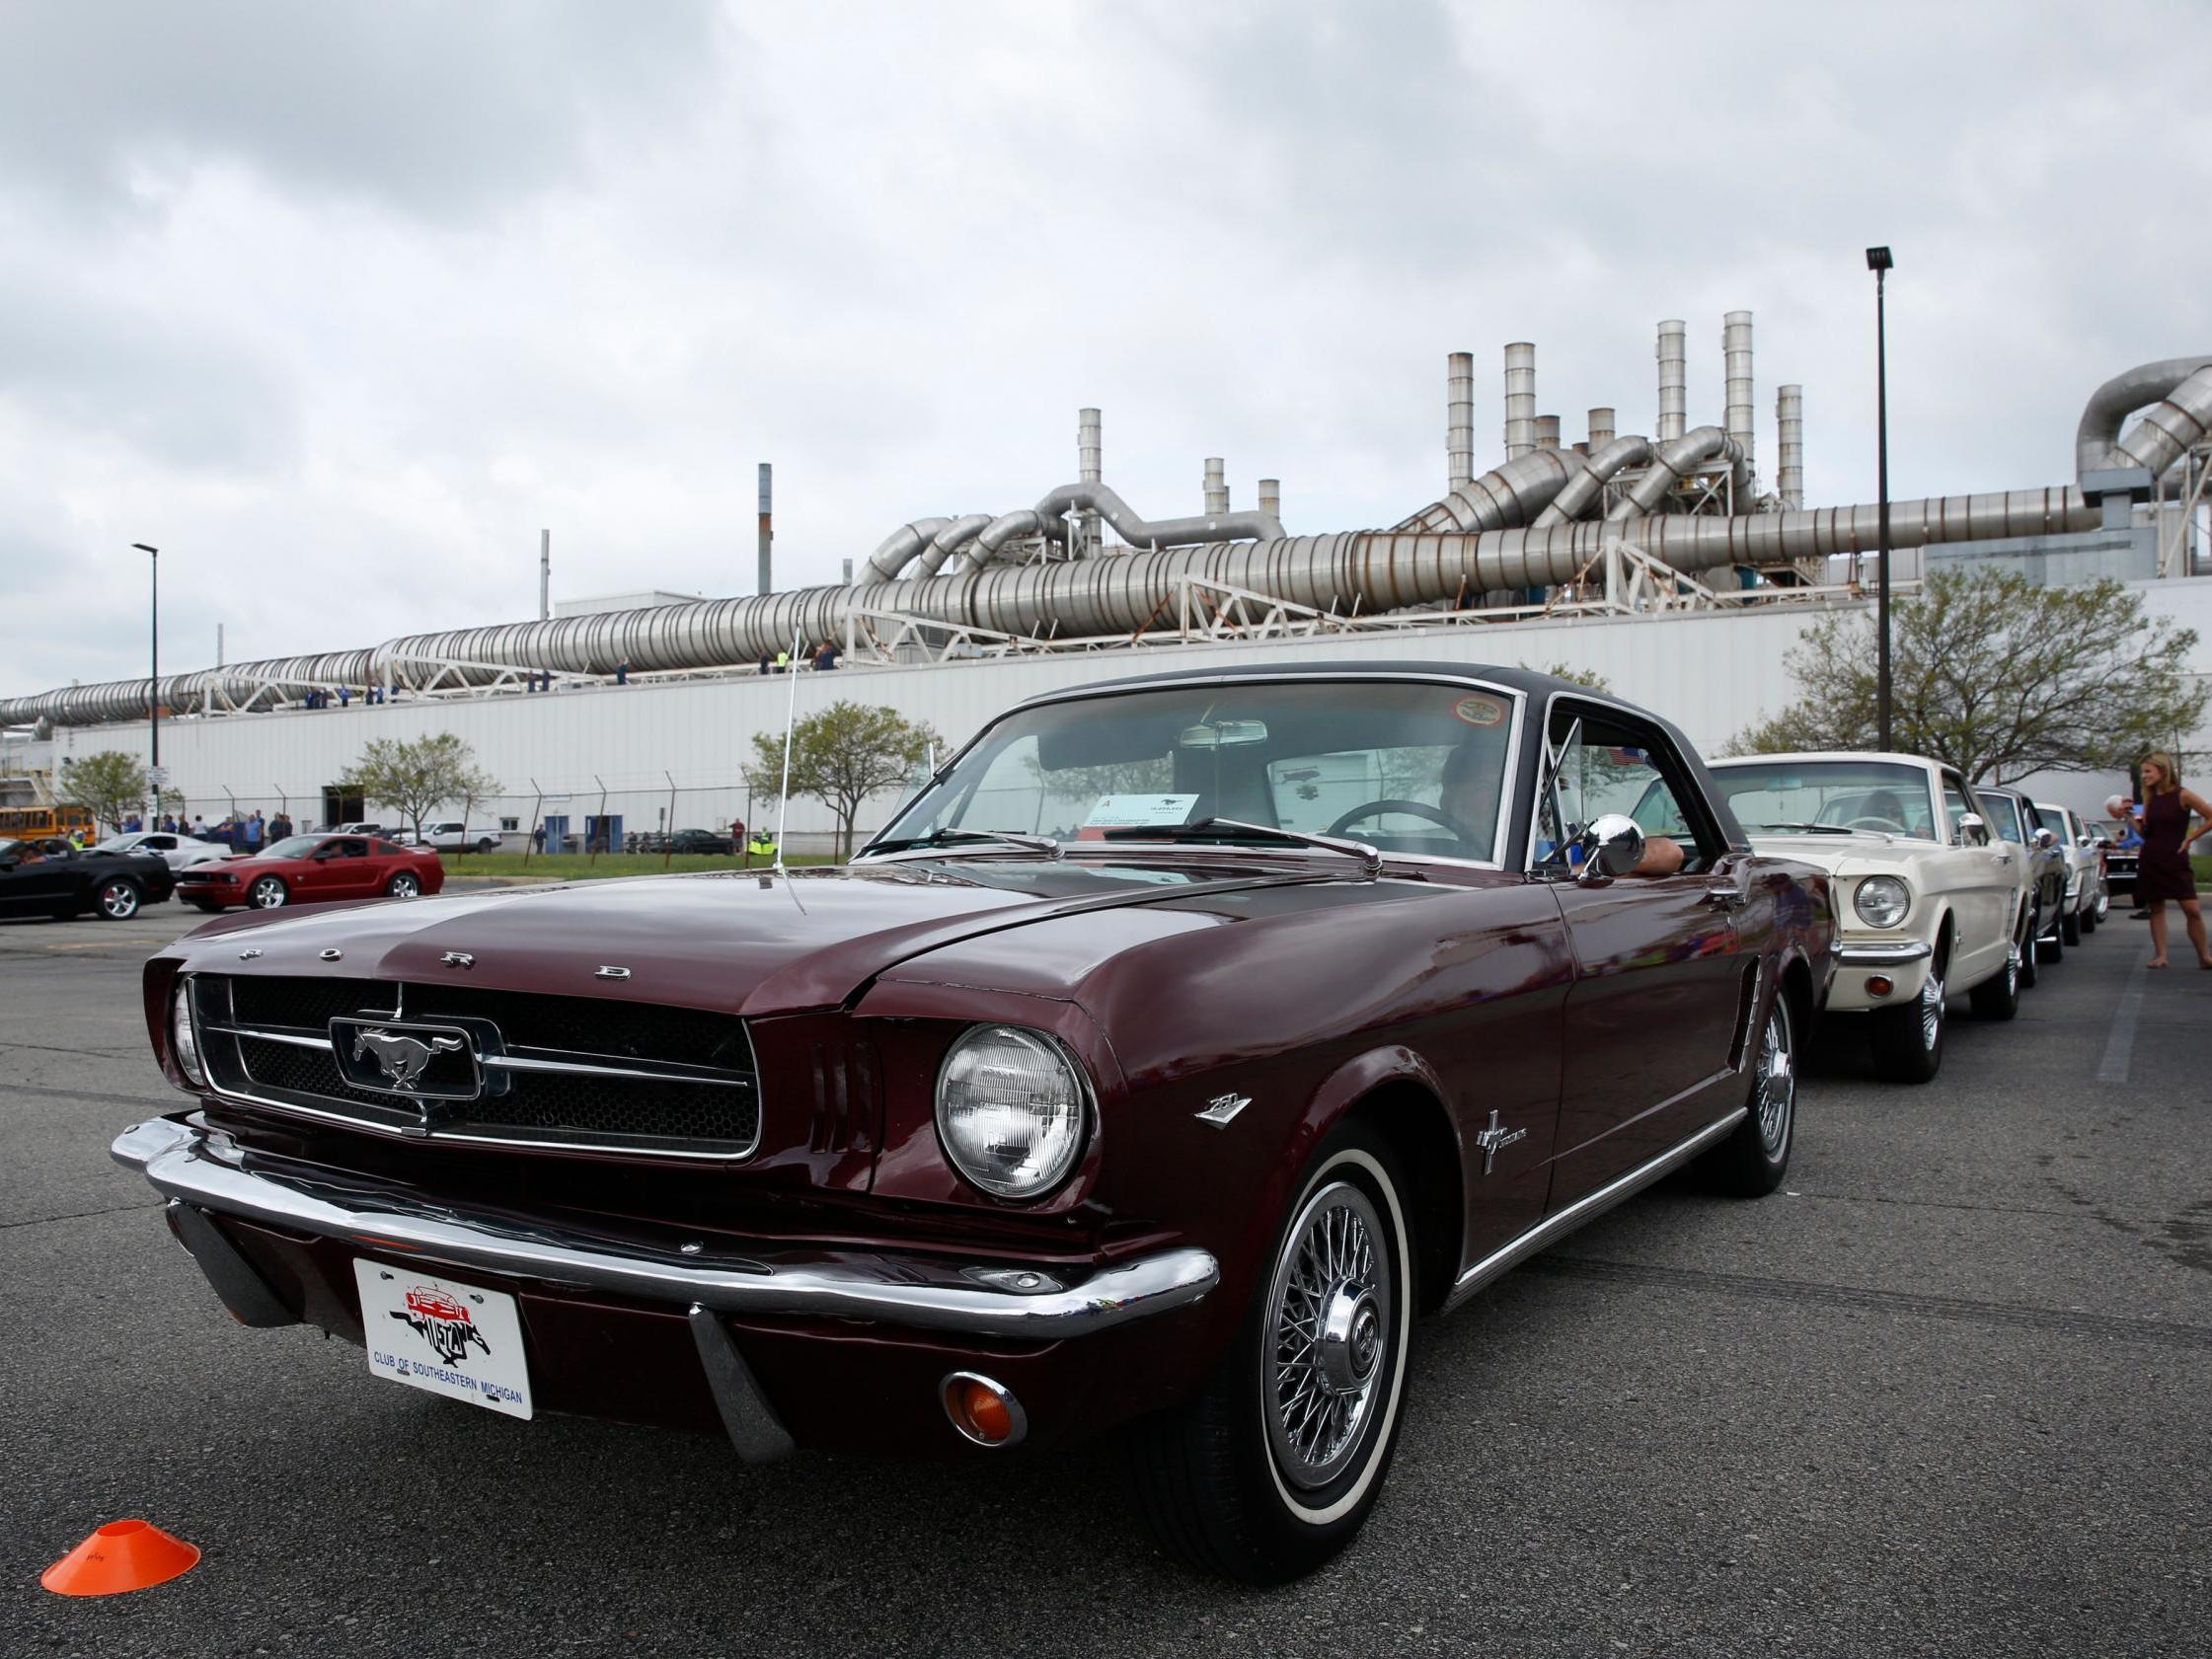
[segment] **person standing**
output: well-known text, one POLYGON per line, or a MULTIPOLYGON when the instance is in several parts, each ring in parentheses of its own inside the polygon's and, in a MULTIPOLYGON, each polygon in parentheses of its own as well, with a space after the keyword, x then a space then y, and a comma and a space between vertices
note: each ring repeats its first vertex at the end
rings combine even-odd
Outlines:
POLYGON ((2170 901, 2179 904, 2188 937, 2203 969, 2212 969, 2212 958, 2188 854, 2196 838, 2212 830, 2212 807, 2194 792, 2181 788, 2178 772, 2171 755, 2163 752, 2149 756, 2141 764, 2144 798, 2136 897, 2148 910, 2153 951, 2148 967, 2169 967, 2166 904, 2170 901), (2191 830, 2192 814, 2201 827, 2191 830))
POLYGON ((244 825, 244 835, 248 856, 257 856, 262 847, 266 826, 261 810, 257 809, 244 825))

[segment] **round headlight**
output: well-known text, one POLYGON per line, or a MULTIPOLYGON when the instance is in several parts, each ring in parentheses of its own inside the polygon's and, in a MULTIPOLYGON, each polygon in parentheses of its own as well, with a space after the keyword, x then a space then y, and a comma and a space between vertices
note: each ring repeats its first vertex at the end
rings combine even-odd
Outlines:
POLYGON ((1910 892, 1900 878, 1876 875, 1860 882, 1855 897, 1855 908, 1860 919, 1871 927, 1884 929, 1896 927, 1905 919, 1910 907, 1910 892))
POLYGON ((1041 1033, 1004 1024, 970 1028, 953 1046, 940 1073, 936 1108, 939 1132, 949 1158, 963 1176, 988 1193, 1017 1199, 1037 1197, 1059 1183, 1072 1169, 1083 1147, 1088 1094, 1072 1061, 1054 1040, 1041 1033))
POLYGON ((196 1035, 191 1019, 191 985, 190 977, 181 977, 174 991, 171 1009, 171 1032, 172 1048, 181 1069, 193 1084, 203 1086, 207 1080, 197 1046, 196 1035))

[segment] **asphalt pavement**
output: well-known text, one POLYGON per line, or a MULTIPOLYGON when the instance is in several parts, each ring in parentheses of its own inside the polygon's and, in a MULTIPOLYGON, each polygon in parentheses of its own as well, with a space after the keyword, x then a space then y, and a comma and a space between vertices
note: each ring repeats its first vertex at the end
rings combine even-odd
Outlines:
POLYGON ((0 922, 0 1653, 10 1655, 1083 1654, 2206 1655, 2212 1635, 2212 972, 2147 972, 2144 924, 2114 919, 2046 975, 2011 1025, 1978 1024, 1957 1002, 1943 1077, 1925 1089, 1881 1085, 1841 1021, 1809 1058, 1788 1191, 1755 1203, 1715 1200, 1678 1181, 1631 1202, 1419 1333, 1406 1429, 1389 1488, 1359 1543, 1332 1568, 1290 1589, 1256 1593, 1185 1573, 1154 1550, 1123 1489, 1111 1447, 929 1466, 811 1455, 749 1470, 717 1441, 551 1417, 521 1424, 373 1379, 357 1350, 302 1328, 253 1332, 230 1321, 160 1222, 150 1190, 106 1156, 120 1126, 180 1103, 148 1058, 137 990, 142 957, 194 919, 163 905, 127 924, 0 922), (190 1574, 144 1593, 78 1601, 42 1592, 38 1574, 103 1521, 143 1515, 206 1551, 190 1574))

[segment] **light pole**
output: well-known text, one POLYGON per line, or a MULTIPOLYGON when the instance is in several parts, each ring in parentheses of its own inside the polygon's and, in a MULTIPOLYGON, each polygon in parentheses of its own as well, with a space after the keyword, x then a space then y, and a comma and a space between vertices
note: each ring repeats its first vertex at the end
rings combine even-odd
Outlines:
POLYGON ((1885 275, 1893 265, 1893 256, 1886 245, 1867 249, 1867 264, 1876 277, 1877 350, 1877 548, 1879 564, 1877 597, 1877 715, 1878 748, 1885 753, 1892 749, 1892 714, 1890 530, 1886 427, 1885 275))
POLYGON ((149 713, 151 754, 150 771, 153 797, 151 816, 158 818, 162 792, 159 741, 158 630, 158 548, 148 544, 132 544, 134 549, 148 553, 150 557, 150 608, 151 628, 150 650, 149 713))

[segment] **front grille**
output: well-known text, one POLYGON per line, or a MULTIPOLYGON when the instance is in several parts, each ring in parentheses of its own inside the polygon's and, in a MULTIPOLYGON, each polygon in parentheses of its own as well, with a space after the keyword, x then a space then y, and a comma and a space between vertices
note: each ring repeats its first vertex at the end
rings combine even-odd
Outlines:
POLYGON ((211 1082, 221 1093, 389 1130, 440 1139, 493 1140, 733 1158, 756 1147, 761 1119, 757 1073, 743 1023, 732 1016, 661 1006, 431 985, 277 977, 199 976, 194 991, 211 1082), (415 1021, 465 1028, 480 1053, 486 1090, 474 1100, 434 1100, 349 1082, 330 1041, 329 1021, 356 1018, 391 1019, 399 1032, 415 1021))

